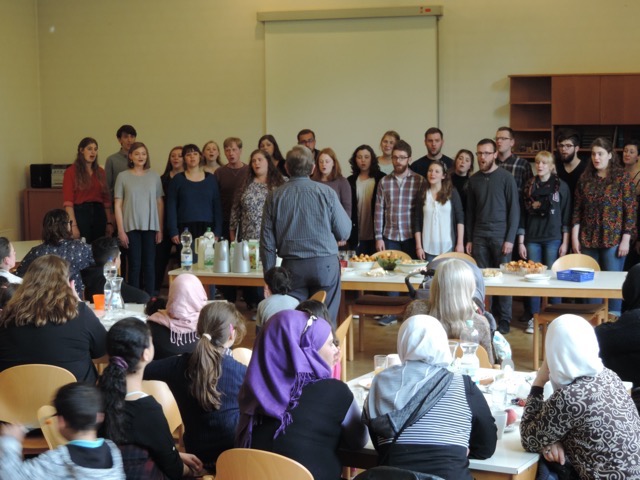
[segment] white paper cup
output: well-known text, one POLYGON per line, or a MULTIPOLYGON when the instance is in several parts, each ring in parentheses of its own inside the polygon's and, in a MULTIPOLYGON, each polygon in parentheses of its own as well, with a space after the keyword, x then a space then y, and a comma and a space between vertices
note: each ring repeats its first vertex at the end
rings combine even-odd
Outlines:
POLYGON ((388 368, 395 365, 401 365, 401 361, 399 355, 400 354, 388 354, 387 357, 386 364, 387 368, 388 368))
POLYGON ((498 440, 502 439, 504 431, 507 421, 507 412, 503 410, 493 410, 492 413, 497 429, 497 436, 498 440))

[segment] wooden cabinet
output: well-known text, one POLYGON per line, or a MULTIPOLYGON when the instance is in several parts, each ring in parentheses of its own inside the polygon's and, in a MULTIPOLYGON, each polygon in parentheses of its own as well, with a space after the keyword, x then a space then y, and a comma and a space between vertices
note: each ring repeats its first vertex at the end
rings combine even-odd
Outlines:
POLYGON ((569 125, 592 124, 600 124, 600 76, 575 76, 552 77, 552 121, 553 125, 562 124, 569 125))
POLYGON ((24 190, 23 195, 23 232, 22 240, 42 240, 42 224, 44 216, 47 212, 55 208, 63 208, 63 198, 62 189, 37 189, 29 188, 24 190))
POLYGON ((588 148, 592 140, 599 136, 607 136, 621 149, 624 139, 637 138, 640 134, 640 74, 550 75, 510 75, 510 125, 516 136, 516 152, 522 157, 533 158, 540 149, 554 150, 555 146, 554 137, 559 129, 569 127, 578 131, 582 139, 581 148, 588 148))
POLYGON ((636 125, 640 125, 640 75, 620 75, 618 76, 601 76, 601 82, 600 97, 601 109, 600 124, 636 125))

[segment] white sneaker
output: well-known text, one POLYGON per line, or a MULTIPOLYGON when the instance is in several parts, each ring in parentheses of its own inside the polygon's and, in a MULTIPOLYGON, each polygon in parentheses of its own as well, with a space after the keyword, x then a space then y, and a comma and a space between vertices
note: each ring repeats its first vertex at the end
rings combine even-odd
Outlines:
POLYGON ((528 322, 527 328, 525 329, 525 333, 529 334, 533 334, 534 332, 534 320, 532 317, 528 322))

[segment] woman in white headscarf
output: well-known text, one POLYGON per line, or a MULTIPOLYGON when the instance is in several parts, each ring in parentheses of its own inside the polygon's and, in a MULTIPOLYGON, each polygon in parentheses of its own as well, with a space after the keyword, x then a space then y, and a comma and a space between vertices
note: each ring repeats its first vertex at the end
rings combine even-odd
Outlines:
POLYGON ((365 403, 363 417, 369 428, 376 449, 379 453, 380 464, 436 475, 448 479, 472 479, 468 467, 468 458, 487 458, 494 454, 497 439, 494 421, 489 408, 482 394, 468 376, 450 373, 447 369, 452 360, 446 333, 439 321, 433 317, 425 315, 416 315, 404 321, 398 333, 397 347, 402 364, 388 368, 374 377, 369 395, 365 403))
POLYGON ((547 333, 545 346, 547 355, 533 383, 524 411, 520 427, 522 444, 526 450, 541 453, 547 461, 561 464, 570 463, 582 479, 604 478, 611 479, 640 478, 640 418, 631 398, 618 376, 610 370, 604 367, 599 357, 599 348, 593 327, 585 320, 575 315, 562 315, 552 322, 547 333), (543 388, 547 381, 551 382, 554 392, 547 400, 543 401, 543 388))

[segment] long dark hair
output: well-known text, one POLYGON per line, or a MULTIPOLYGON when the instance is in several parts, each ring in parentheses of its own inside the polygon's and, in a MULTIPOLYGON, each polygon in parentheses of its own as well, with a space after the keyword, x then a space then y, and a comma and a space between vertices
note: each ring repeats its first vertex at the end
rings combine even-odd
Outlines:
POLYGON ((351 168, 352 174, 356 176, 360 175, 360 169, 357 164, 356 159, 357 154, 360 150, 364 150, 368 151, 371 156, 371 164, 369 172, 369 176, 373 177, 377 176, 380 172, 380 170, 378 158, 371 146, 364 144, 357 147, 354 151, 349 161, 351 168))
MULTIPOLYGON (((619 180, 619 176, 623 169, 622 164, 616 152, 610 139, 603 137, 598 137, 591 143, 590 150, 592 151, 594 147, 599 147, 611 154, 611 159, 610 159, 606 169, 606 176, 604 180, 607 185, 619 180)), ((593 165, 593 161, 590 161, 587 166, 582 176, 586 182, 589 182, 598 175, 597 171, 593 165)))
MULTIPOLYGON (((85 159, 82 151, 91 144, 95 144, 97 150, 98 146, 97 141, 91 137, 84 137, 78 145, 76 158, 74 162, 75 168, 75 184, 74 186, 76 190, 86 190, 90 188, 91 184, 91 175, 87 172, 85 159)), ((91 165, 92 174, 95 175, 99 182, 103 192, 107 192, 106 177, 104 171, 99 168, 98 157, 97 154, 95 160, 91 165)))
POLYGON ((271 155, 264 150, 256 149, 251 153, 249 163, 250 169, 242 189, 238 191, 238 195, 241 195, 254 180, 256 176, 251 163, 254 155, 258 154, 262 154, 268 162, 267 180, 266 184, 269 191, 273 190, 280 186, 284 183, 284 179, 278 169, 273 163, 271 155))
POLYGON ((243 317, 234 304, 223 302, 217 302, 206 305, 201 311, 198 320, 197 332, 200 338, 189 360, 186 374, 189 381, 189 393, 195 398, 202 409, 206 411, 218 410, 221 405, 222 392, 217 389, 217 385, 222 373, 223 356, 226 354, 224 345, 229 339, 232 331, 236 332, 235 344, 241 342, 246 330, 243 317))
POLYGON ((279 161, 285 161, 285 159, 274 136, 270 134, 266 134, 261 137, 258 142, 258 149, 262 149, 259 147, 263 140, 267 140, 274 145, 274 152, 272 156, 273 160, 279 161))
POLYGON ((124 412, 125 406, 125 397, 127 392, 126 381, 126 374, 137 372, 144 350, 151 345, 151 335, 150 330, 146 323, 136 318, 130 317, 118 321, 109 331, 107 335, 107 352, 110 358, 109 363, 98 381, 98 386, 103 393, 105 408, 104 429, 105 437, 118 444, 126 443, 129 439, 127 438, 124 412))
POLYGON ((46 213, 43 219, 42 238, 44 243, 50 245, 56 245, 63 240, 72 239, 72 233, 69 227, 70 218, 67 212, 62 209, 53 209, 46 213))

